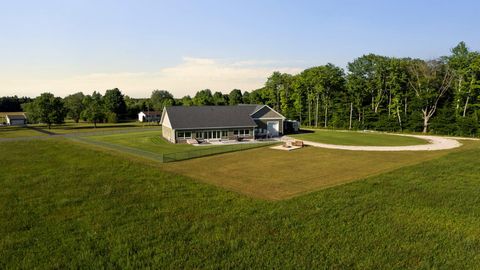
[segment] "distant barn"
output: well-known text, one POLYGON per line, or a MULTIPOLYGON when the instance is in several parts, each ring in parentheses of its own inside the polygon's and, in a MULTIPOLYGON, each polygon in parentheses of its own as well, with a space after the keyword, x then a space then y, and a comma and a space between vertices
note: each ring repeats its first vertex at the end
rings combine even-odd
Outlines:
POLYGON ((149 111, 145 112, 143 111, 138 113, 138 121, 141 122, 158 122, 160 121, 162 112, 158 111, 149 111))
POLYGON ((20 112, 13 112, 11 113, 7 113, 3 114, 3 118, 2 123, 6 125, 13 126, 21 126, 26 125, 27 121, 27 119, 24 113, 20 112))

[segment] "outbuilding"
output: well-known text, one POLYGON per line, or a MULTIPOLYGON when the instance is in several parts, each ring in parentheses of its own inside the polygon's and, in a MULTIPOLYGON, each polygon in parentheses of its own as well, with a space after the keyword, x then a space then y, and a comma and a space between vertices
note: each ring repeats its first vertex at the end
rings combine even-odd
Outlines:
POLYGON ((21 126, 26 125, 27 121, 26 116, 23 114, 13 115, 15 114, 8 114, 6 115, 5 116, 6 124, 12 126, 21 126))
POLYGON ((141 122, 158 122, 160 121, 162 112, 158 111, 147 111, 145 112, 143 111, 138 113, 138 121, 141 122))

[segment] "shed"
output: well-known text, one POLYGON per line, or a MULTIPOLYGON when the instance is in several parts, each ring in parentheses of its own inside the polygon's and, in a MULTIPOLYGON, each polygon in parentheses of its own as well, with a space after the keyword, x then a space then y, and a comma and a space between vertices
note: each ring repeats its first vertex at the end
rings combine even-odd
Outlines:
POLYGON ((5 115, 6 124, 12 126, 19 126, 26 125, 27 120, 25 115, 24 114, 18 115, 6 114, 8 115, 5 115))

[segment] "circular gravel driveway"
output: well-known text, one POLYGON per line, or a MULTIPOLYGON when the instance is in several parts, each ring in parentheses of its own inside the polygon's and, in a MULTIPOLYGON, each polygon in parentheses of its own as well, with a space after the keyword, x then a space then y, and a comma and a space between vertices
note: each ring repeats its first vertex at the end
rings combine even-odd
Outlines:
POLYGON ((406 136, 418 138, 426 140, 427 142, 426 144, 406 146, 355 146, 341 145, 327 144, 309 141, 303 141, 305 145, 316 147, 332 149, 346 150, 357 151, 430 151, 451 149, 459 147, 462 145, 460 142, 455 139, 443 137, 433 136, 408 135, 402 134, 394 134, 397 136, 406 136))

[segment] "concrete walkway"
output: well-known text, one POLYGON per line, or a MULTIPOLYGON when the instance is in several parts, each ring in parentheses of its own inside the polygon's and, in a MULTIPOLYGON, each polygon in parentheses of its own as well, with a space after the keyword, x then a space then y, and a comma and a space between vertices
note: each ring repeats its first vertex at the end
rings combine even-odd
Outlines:
POLYGON ((316 147, 332 149, 346 150, 357 151, 431 151, 451 149, 459 147, 463 144, 454 139, 450 138, 434 136, 427 136, 399 134, 394 135, 401 136, 405 136, 419 138, 428 141, 428 144, 405 146, 355 146, 339 145, 327 144, 309 141, 303 141, 305 145, 316 147))

